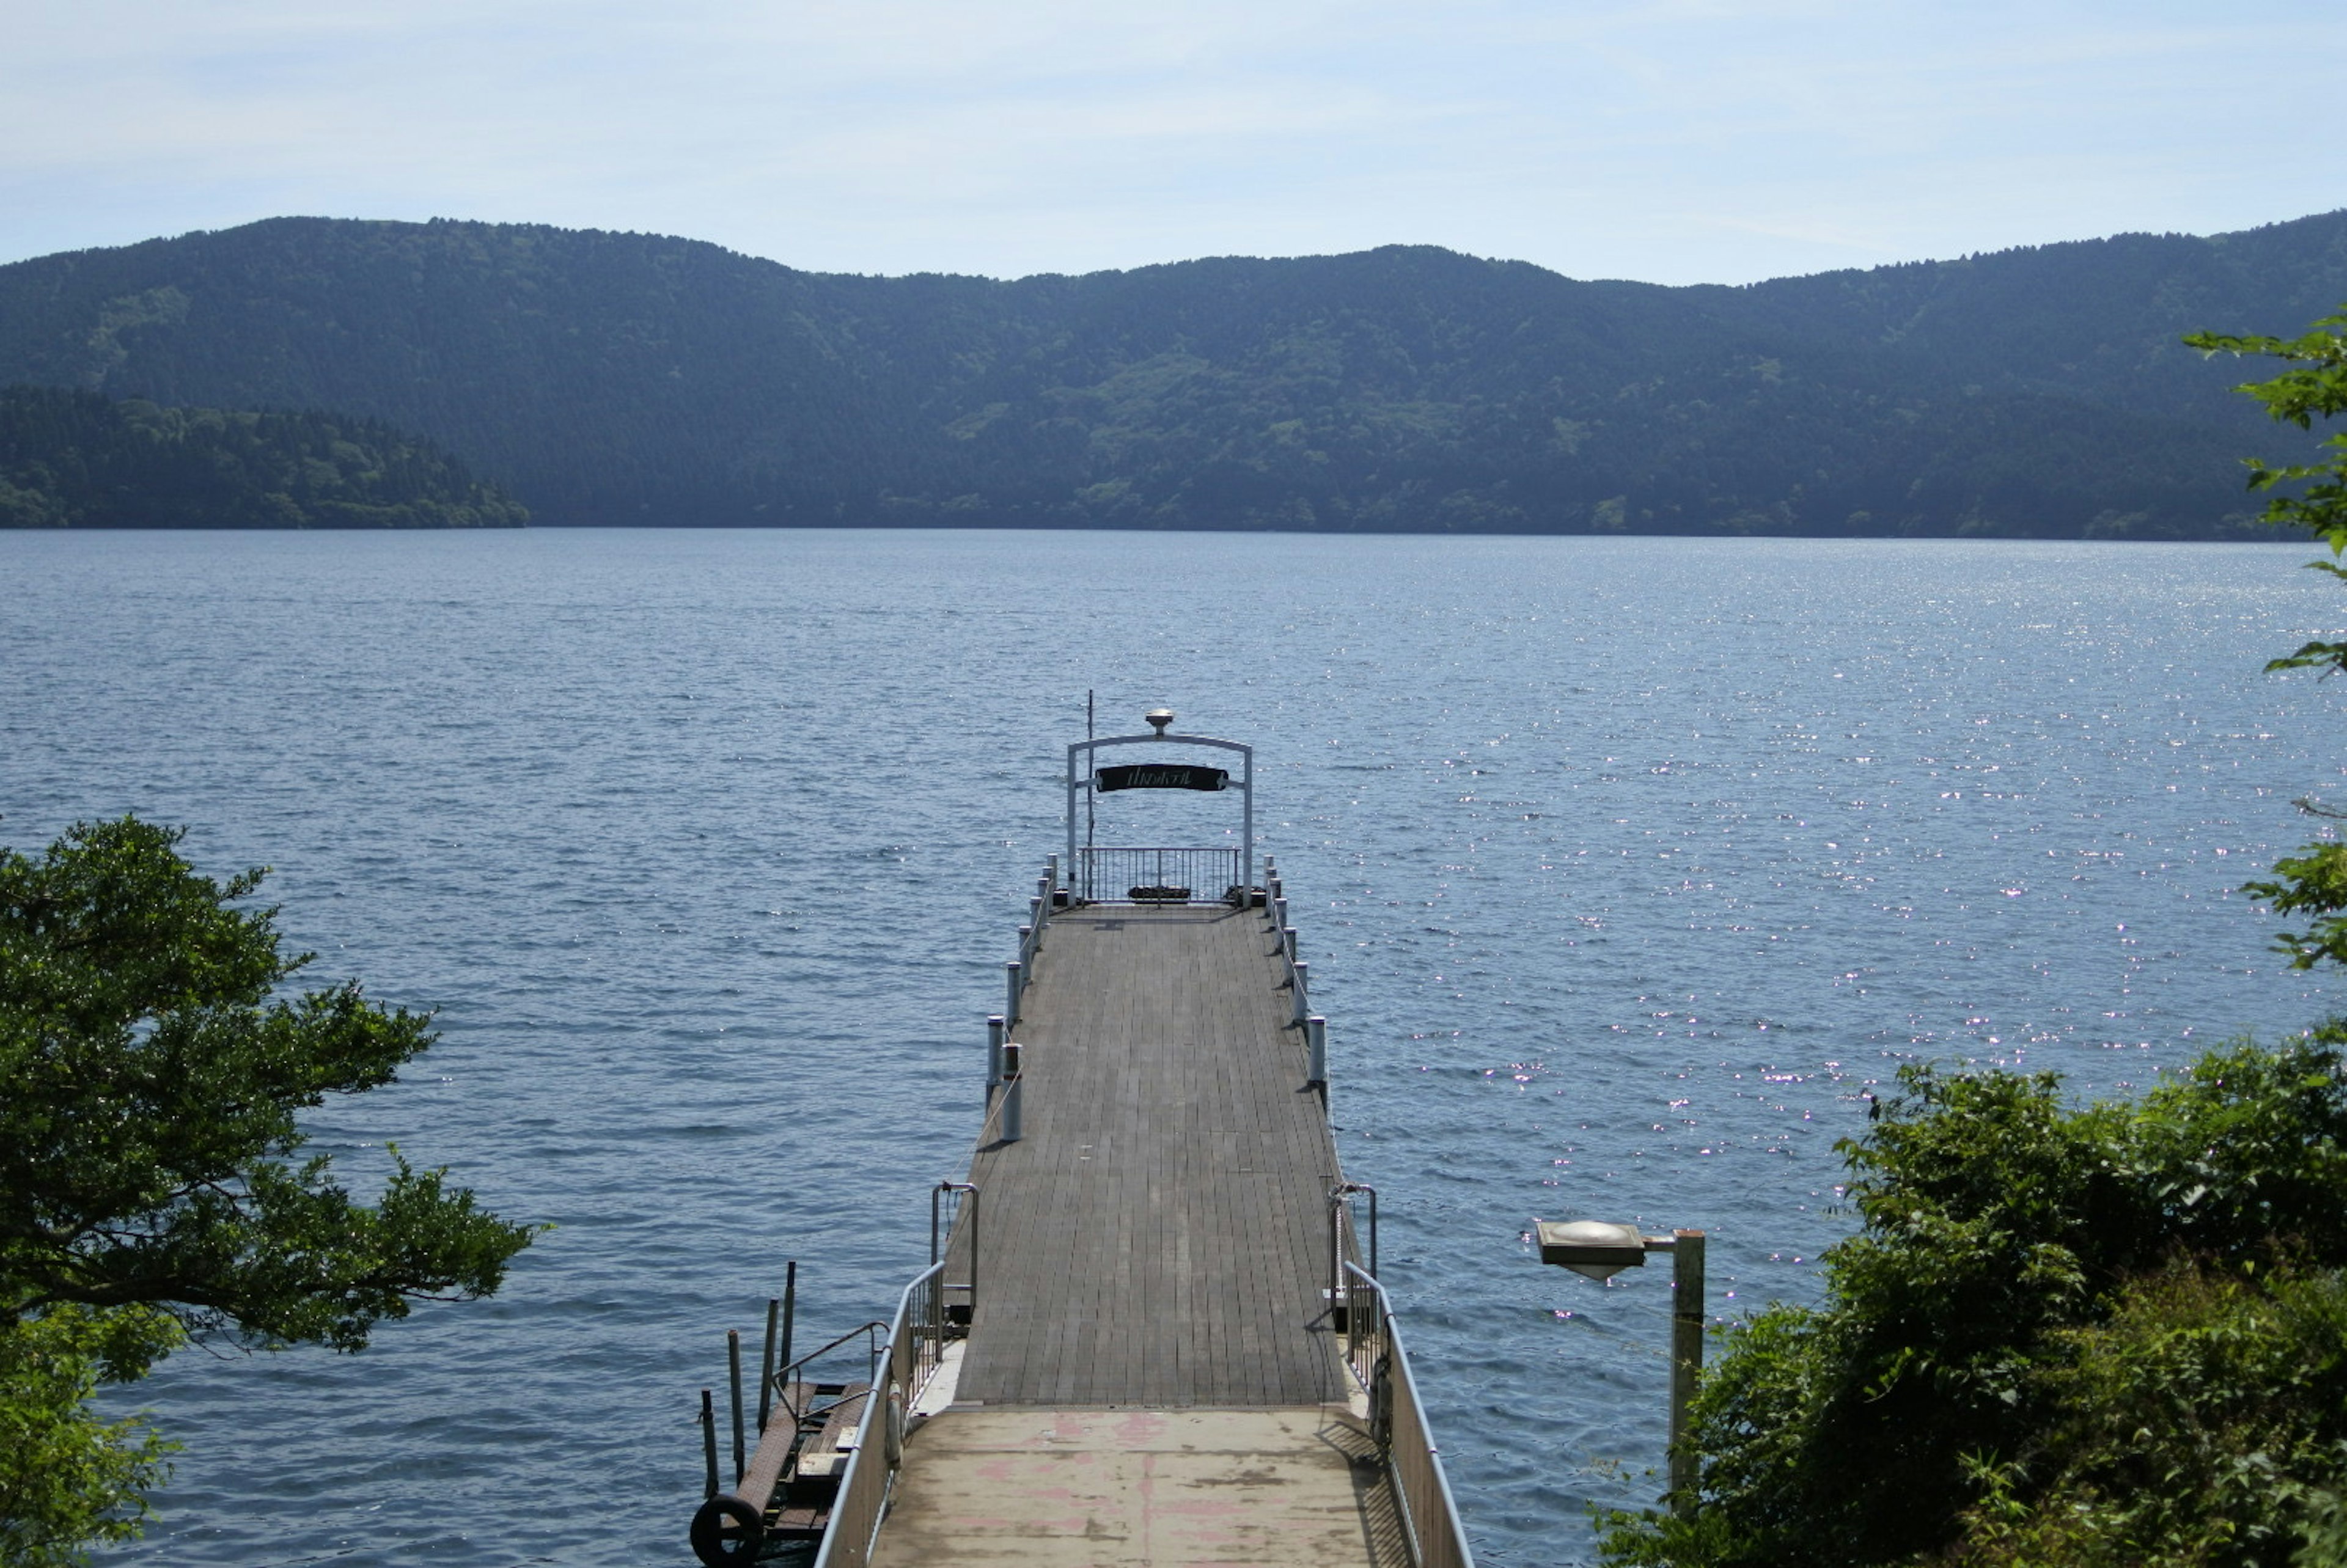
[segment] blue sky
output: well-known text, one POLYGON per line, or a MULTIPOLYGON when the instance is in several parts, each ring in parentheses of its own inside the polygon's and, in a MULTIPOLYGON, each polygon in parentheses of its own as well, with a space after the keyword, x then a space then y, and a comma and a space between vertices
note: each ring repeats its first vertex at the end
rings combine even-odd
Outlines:
POLYGON ((2335 138, 2338 62, 2347 57, 2347 9, 2336 2, 1947 4, 1827 0, 1456 0, 1445 5, 1220 0, 1135 6, 1040 0, 869 0, 827 5, 727 0, 0 0, 0 261, 292 213, 409 219, 441 216, 679 233, 808 269, 878 273, 1081 272, 1214 254, 1317 254, 1405 241, 1531 261, 1573 276, 1725 282, 2137 231, 2223 231, 2347 206, 2347 160, 2335 138))

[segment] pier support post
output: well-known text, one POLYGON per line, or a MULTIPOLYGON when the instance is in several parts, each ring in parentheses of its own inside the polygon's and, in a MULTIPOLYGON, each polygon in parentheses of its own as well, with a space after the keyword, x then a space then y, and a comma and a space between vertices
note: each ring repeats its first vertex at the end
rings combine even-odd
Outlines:
POLYGON ((1309 1015, 1305 1020, 1307 1035, 1308 1062, 1307 1085, 1327 1088, 1327 1073, 1326 1018, 1318 1015, 1309 1015))
POLYGON ((1003 1015, 989 1015, 987 1020, 988 1040, 988 1052, 985 1109, 991 1110, 995 1091, 1003 1081, 1003 1048, 1006 1040, 1007 1020, 1003 1015))
POLYGON ((1296 1025, 1302 1025, 1308 1015, 1307 979, 1309 964, 1299 961, 1291 965, 1293 1009, 1291 1022, 1296 1025))
POLYGON ((713 1498, 720 1489, 719 1452, 712 1389, 703 1389, 701 1392, 700 1420, 704 1431, 705 1484, 705 1498, 713 1498))
POLYGON ((999 1136, 1002 1143, 1016 1143, 1023 1137, 1021 1048, 1017 1042, 1008 1042, 1003 1049, 1004 1078, 1001 1123, 999 1136))
POLYGON ((1293 925, 1283 926, 1281 932, 1282 945, 1286 960, 1291 967, 1296 963, 1299 955, 1297 929, 1293 925))
POLYGON ((1669 1482, 1672 1510, 1684 1516, 1695 1512, 1698 1482, 1696 1457, 1685 1448, 1687 1412, 1702 1364, 1705 1321, 1705 1232, 1698 1230, 1676 1231, 1669 1436, 1669 1482))
POLYGON ((1006 964, 1006 1027, 1014 1027, 1018 1021, 1023 985, 1023 966, 1019 960, 1011 960, 1006 964))
POLYGON ((776 1365, 775 1358, 781 1303, 780 1298, 769 1298, 761 1364, 761 1374, 757 1401, 756 1428, 762 1440, 770 1418, 772 1391, 776 1365))
POLYGON ((797 1262, 794 1259, 787 1261, 784 1290, 782 1307, 778 1371, 786 1371, 792 1364, 792 1352, 794 1340, 797 1262))
POLYGON ((727 1330, 727 1347, 731 1389, 731 1410, 737 1484, 746 1470, 746 1452, 740 1332, 736 1330, 727 1330))

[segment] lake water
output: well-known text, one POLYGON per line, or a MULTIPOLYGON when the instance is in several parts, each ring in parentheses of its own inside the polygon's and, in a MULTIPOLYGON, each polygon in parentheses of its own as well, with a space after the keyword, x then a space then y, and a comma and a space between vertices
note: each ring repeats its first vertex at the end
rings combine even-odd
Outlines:
POLYGON ((2060 1069, 2085 1092, 2127 1091, 2238 1030, 2274 1036, 2323 1014, 2325 990, 2268 951, 2272 920, 2230 889, 2309 835, 2291 799, 2340 785, 2336 689, 2259 673, 2263 659, 2337 625, 2337 601, 2294 547, 817 532, 528 532, 485 535, 0 535, 0 841, 34 848, 74 819, 136 811, 192 828, 186 851, 214 873, 266 861, 289 936, 382 998, 438 1010, 445 1039, 397 1084, 314 1115, 316 1143, 372 1181, 385 1142, 454 1171, 506 1216, 556 1222, 492 1302, 423 1309, 362 1356, 179 1357, 135 1394, 187 1448, 136 1563, 680 1564, 701 1478, 696 1392, 721 1382, 724 1328, 754 1329, 790 1256, 802 1260, 803 1341, 883 1313, 927 1256, 926 1186, 963 1170, 979 1106, 984 1029, 1041 857, 1059 845, 1062 753, 1096 688, 1107 733, 1165 702, 1193 728, 1261 748, 1261 839, 1286 872, 1329 1039, 1348 1173, 1381 1189, 1385 1265, 1476 1548, 1486 1565, 1586 1561, 1585 1501, 1637 1502, 1659 1491, 1667 1279, 1652 1268, 1601 1286, 1537 1264, 1522 1238, 1535 1216, 1708 1228, 1715 1313, 1815 1295, 1815 1255, 1843 1231, 1835 1141, 1863 1129, 1865 1092, 1920 1057, 2060 1069))

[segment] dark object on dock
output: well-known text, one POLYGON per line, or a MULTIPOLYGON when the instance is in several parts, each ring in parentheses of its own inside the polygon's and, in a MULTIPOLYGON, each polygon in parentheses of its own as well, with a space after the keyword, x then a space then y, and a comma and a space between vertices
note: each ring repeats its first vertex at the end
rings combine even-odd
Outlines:
MULTIPOLYGON (((753 1454, 736 1450, 737 1482, 730 1491, 719 1490, 715 1409, 706 1389, 702 1397, 709 1492, 690 1526, 689 1542, 698 1560, 712 1568, 770 1560, 794 1545, 822 1542, 866 1416, 891 1326, 875 1321, 853 1329, 805 1358, 791 1358, 790 1341, 796 1291, 796 1263, 790 1263, 784 1296, 770 1303, 758 1400, 759 1439, 753 1454), (813 1368, 843 1360, 865 1372, 863 1377, 823 1378, 813 1368)), ((743 1403, 737 1377, 733 1401, 737 1412, 743 1403)), ((729 1333, 729 1352, 739 1341, 729 1333)), ((737 1372, 739 1356, 728 1354, 737 1372)))
POLYGON ((821 1541, 870 1391, 866 1381, 838 1383, 790 1382, 778 1388, 771 1419, 735 1489, 708 1498, 691 1523, 690 1541, 698 1560, 712 1568, 759 1561, 769 1544, 821 1541))
POLYGON ((1135 904, 1170 904, 1187 903, 1191 897, 1191 889, 1186 886, 1134 886, 1128 890, 1128 898, 1135 904))

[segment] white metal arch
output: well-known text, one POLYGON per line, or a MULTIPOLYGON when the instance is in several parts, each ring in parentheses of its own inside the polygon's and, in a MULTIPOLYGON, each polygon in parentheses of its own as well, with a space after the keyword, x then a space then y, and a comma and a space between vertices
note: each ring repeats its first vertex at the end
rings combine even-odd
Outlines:
POLYGON ((1241 871, 1239 886, 1253 887, 1254 811, 1253 784, 1254 748, 1248 744, 1210 736, 1167 733, 1161 732, 1090 739, 1070 744, 1067 749, 1066 797, 1066 840, 1068 863, 1071 870, 1079 865, 1077 837, 1077 806, 1082 792, 1095 788, 1099 753, 1104 749, 1131 746, 1185 745, 1238 753, 1242 763, 1238 776, 1231 784, 1242 795, 1241 871))

